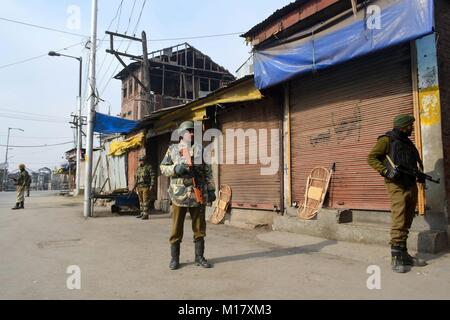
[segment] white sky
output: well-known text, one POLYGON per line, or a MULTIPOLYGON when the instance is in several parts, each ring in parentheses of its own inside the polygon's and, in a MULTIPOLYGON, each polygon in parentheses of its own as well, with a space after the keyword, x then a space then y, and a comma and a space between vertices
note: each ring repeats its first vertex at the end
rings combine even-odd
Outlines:
MULTIPOLYGON (((73 141, 73 131, 68 123, 71 113, 76 112, 76 97, 78 93, 78 62, 74 59, 45 56, 28 62, 7 67, 5 65, 41 55, 45 55, 51 50, 57 50, 87 40, 87 38, 44 30, 0 20, 0 144, 6 145, 8 127, 21 128, 24 132, 11 130, 10 146, 30 146, 61 143, 73 141)), ((278 9, 291 2, 290 0, 226 0, 221 1, 205 0, 148 0, 137 33, 145 29, 150 39, 185 38, 197 36, 241 32, 245 32, 278 9)), ((0 18, 10 19, 84 35, 90 35, 90 0, 0 0, 0 18), (80 29, 70 29, 67 24, 72 15, 67 11, 72 4, 80 8, 80 29)), ((221 37, 151 42, 149 52, 187 41, 233 73, 249 56, 250 48, 239 35, 221 37)), ((119 71, 118 62, 104 52, 109 42, 103 42, 97 58, 97 76, 99 95, 107 102, 101 103, 99 111, 116 115, 120 112, 120 82, 111 78, 114 70, 119 71)), ((52 168, 64 162, 64 152, 72 148, 73 143, 60 146, 41 148, 11 148, 8 157, 10 171, 16 169, 19 163, 24 163, 33 170, 46 166, 52 168)), ((121 12, 113 22, 110 30, 131 33, 135 27, 144 0, 124 0, 121 12), (131 16, 133 4, 136 8, 131 16)), ((104 37, 104 32, 118 11, 120 0, 99 0, 98 38, 104 37)), ((83 56, 85 76, 89 51, 78 45, 60 53, 76 56, 83 56)), ((0 145, 0 162, 4 162, 6 148, 0 145)), ((130 46, 130 52, 139 53, 139 47, 130 46)), ((87 91, 83 79, 83 92, 87 91)))

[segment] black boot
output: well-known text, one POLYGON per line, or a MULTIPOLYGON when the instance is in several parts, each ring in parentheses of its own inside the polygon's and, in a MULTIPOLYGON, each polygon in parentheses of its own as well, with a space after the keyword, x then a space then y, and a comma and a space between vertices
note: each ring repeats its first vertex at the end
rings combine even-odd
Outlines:
POLYGON ((24 202, 23 200, 20 204, 20 209, 24 209, 24 202))
POLYGON ((207 262, 207 261, 204 257, 204 239, 202 239, 195 242, 195 262, 197 266, 201 266, 204 268, 211 268, 212 266, 211 264, 207 262))
POLYGON ((135 217, 139 219, 143 217, 143 213, 141 213, 137 216, 135 217))
POLYGON ((176 270, 179 268, 180 264, 179 265, 180 247, 180 243, 176 244, 171 244, 171 259, 169 267, 172 270, 176 270))
POLYGON ((20 203, 18 202, 14 205, 16 206, 12 208, 12 210, 16 210, 20 209, 20 203))
POLYGON ((409 267, 406 263, 403 257, 404 257, 402 253, 402 247, 396 246, 392 246, 391 249, 391 257, 392 255, 391 262, 392 269, 394 272, 401 273, 405 273, 409 271, 409 267))
POLYGON ((405 264, 409 266, 422 267, 426 266, 427 264, 425 260, 414 257, 413 257, 410 255, 409 254, 406 247, 402 247, 402 257, 405 264))

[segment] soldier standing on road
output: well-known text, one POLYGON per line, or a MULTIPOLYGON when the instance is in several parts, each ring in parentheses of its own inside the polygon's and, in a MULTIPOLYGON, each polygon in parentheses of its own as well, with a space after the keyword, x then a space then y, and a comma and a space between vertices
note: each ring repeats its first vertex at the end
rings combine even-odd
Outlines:
POLYGON ((172 215, 173 219, 171 237, 170 235, 171 253, 171 261, 169 266, 171 270, 175 270, 179 268, 180 245, 183 237, 184 222, 187 211, 189 211, 192 221, 192 227, 194 235, 195 251, 195 265, 207 268, 213 267, 204 257, 204 250, 206 230, 205 207, 206 203, 212 203, 216 198, 211 166, 203 162, 203 157, 202 146, 198 144, 192 144, 194 133, 194 123, 191 121, 186 121, 180 125, 178 131, 179 143, 170 146, 160 166, 161 172, 166 176, 170 177, 169 194, 172 204, 172 215), (192 159, 198 160, 195 163, 192 159), (186 159, 188 155, 191 159, 186 159), (192 166, 188 165, 193 162, 192 166))
POLYGON ((392 267, 393 271, 400 273, 407 272, 410 266, 422 266, 426 265, 425 261, 409 255, 407 249, 407 240, 409 231, 413 221, 418 200, 418 192, 417 183, 423 183, 426 181, 418 181, 416 177, 399 171, 396 167, 400 166, 411 172, 418 169, 418 165, 423 172, 423 164, 418 151, 415 146, 409 138, 413 133, 415 118, 411 115, 404 114, 397 116, 394 120, 394 129, 379 137, 376 144, 368 157, 368 164, 385 178, 385 184, 390 197, 392 214, 391 239, 391 245, 392 267), (391 162, 396 165, 392 166, 391 162))
POLYGON ((139 197, 140 207, 140 215, 137 216, 137 218, 142 218, 142 220, 148 220, 149 216, 150 210, 153 209, 151 198, 151 193, 154 187, 155 183, 155 173, 152 167, 149 163, 146 163, 146 157, 142 155, 139 159, 140 163, 135 176, 135 187, 137 191, 139 197))
POLYGON ((17 195, 15 208, 14 206, 11 210, 24 209, 24 193, 28 184, 29 176, 28 172, 25 169, 25 165, 20 163, 19 168, 19 174, 17 178, 15 180, 17 195))

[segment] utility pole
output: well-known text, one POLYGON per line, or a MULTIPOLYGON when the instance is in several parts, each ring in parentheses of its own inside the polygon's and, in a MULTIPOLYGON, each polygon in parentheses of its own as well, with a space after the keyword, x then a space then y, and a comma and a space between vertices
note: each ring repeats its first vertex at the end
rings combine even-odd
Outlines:
POLYGON ((4 176, 4 180, 3 182, 4 186, 3 190, 6 191, 7 187, 8 177, 8 155, 9 145, 10 129, 12 128, 8 128, 7 140, 5 157, 5 161, 4 176))
POLYGON ((81 180, 81 176, 80 172, 81 168, 80 161, 81 163, 82 147, 82 59, 80 56, 79 77, 79 88, 78 109, 77 138, 76 173, 76 189, 73 196, 78 196, 80 192, 81 180))
POLYGON ((97 0, 92 0, 92 14, 91 37, 90 67, 89 72, 89 105, 86 147, 86 152, 87 156, 86 163, 85 186, 84 193, 84 217, 87 218, 91 216, 92 188, 93 141, 93 133, 95 117, 96 83, 95 75, 97 36, 97 24, 98 2, 97 0))
POLYGON ((142 37, 143 59, 143 69, 144 67, 143 73, 145 89, 144 98, 144 103, 145 109, 149 115, 155 111, 155 104, 151 105, 150 98, 151 94, 150 90, 151 86, 150 79, 150 67, 148 57, 147 39, 145 31, 142 31, 142 37))
POLYGON ((24 130, 20 128, 13 128, 9 127, 8 130, 7 138, 7 142, 5 156, 5 161, 4 178, 4 182, 3 180, 4 186, 4 190, 5 192, 7 187, 8 181, 8 155, 9 147, 10 131, 12 130, 16 130, 24 132, 24 130))
POLYGON ((139 38, 117 33, 108 31, 105 33, 110 36, 110 49, 107 49, 106 52, 114 55, 116 58, 127 71, 131 77, 135 79, 138 84, 144 91, 143 99, 140 100, 147 113, 150 114, 155 111, 154 106, 150 108, 151 103, 150 98, 151 93, 150 72, 150 65, 148 57, 147 40, 146 34, 143 30, 141 39, 139 38), (118 37, 123 39, 127 39, 133 41, 141 42, 143 50, 143 55, 134 55, 127 53, 117 51, 114 47, 114 37, 118 37), (142 73, 142 81, 130 70, 129 66, 125 63, 121 57, 126 57, 142 63, 143 72, 142 73))
POLYGON ((61 56, 75 59, 79 61, 79 82, 77 110, 77 118, 73 123, 77 129, 76 146, 77 150, 76 167, 76 188, 74 193, 74 197, 78 195, 80 191, 81 180, 80 171, 80 167, 82 143, 82 134, 81 136, 82 130, 82 64, 83 62, 82 57, 76 57, 68 55, 62 54, 53 51, 49 51, 49 56, 57 57, 61 56))

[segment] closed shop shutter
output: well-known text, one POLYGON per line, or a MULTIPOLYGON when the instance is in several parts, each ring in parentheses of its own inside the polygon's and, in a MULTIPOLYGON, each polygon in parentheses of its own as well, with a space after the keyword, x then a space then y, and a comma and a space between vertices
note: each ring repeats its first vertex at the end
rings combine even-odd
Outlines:
POLYGON ((332 163, 336 163, 336 171, 330 186, 330 197, 327 204, 333 208, 342 208, 380 210, 389 210, 390 206, 383 178, 367 164, 367 156, 380 135, 392 129, 394 117, 401 113, 413 113, 413 102, 410 47, 406 45, 371 55, 319 73, 302 77, 291 82, 290 87, 292 159, 292 196, 299 204, 303 202, 306 182, 311 170, 316 166, 331 167, 332 163))
MULTIPOLYGON (((277 130, 279 138, 281 137, 280 124, 281 105, 273 100, 268 99, 254 104, 248 103, 244 106, 231 108, 218 116, 224 138, 224 150, 228 151, 226 143, 226 138, 227 130, 234 130, 241 129, 245 131, 251 129, 255 129, 258 135, 260 130, 267 130, 267 139, 268 143, 267 150, 269 156, 273 158, 276 157, 279 165, 276 169, 276 173, 271 175, 261 175, 261 167, 270 167, 267 165, 262 165, 257 156, 253 155, 251 159, 256 159, 258 164, 250 164, 249 151, 253 148, 258 151, 258 140, 252 142, 247 138, 245 144, 245 149, 239 149, 236 142, 234 147, 235 157, 234 164, 225 163, 220 165, 219 174, 220 184, 228 184, 232 189, 232 207, 237 208, 272 210, 281 208, 281 174, 282 174, 280 157, 281 147, 279 139, 272 141, 271 136, 271 130, 277 130), (245 164, 237 164, 236 155, 245 153, 245 164), (276 155, 271 154, 271 143, 277 143, 279 147, 276 155)), ((225 151, 223 160, 226 161, 225 151)))

